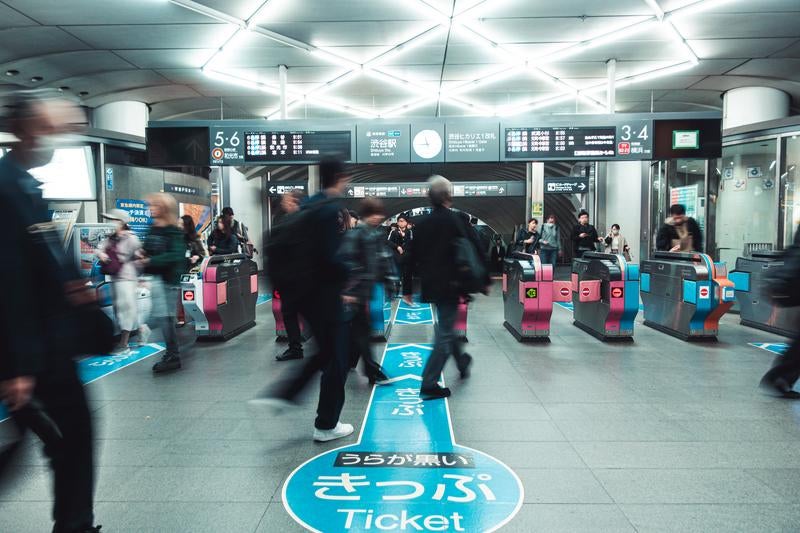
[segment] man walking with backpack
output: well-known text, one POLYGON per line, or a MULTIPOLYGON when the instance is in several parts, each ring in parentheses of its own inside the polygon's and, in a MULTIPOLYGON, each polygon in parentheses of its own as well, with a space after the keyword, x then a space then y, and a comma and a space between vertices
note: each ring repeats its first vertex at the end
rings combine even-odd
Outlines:
MULTIPOLYGON (((490 280, 485 268, 486 261, 475 230, 465 221, 450 209, 452 202, 452 183, 442 176, 432 176, 429 180, 429 196, 433 211, 416 225, 414 246, 409 260, 415 273, 421 280, 421 301, 434 303, 438 317, 433 350, 424 369, 420 393, 423 399, 436 399, 450 396, 450 389, 439 385, 440 376, 449 355, 454 357, 462 378, 468 378, 472 356, 462 352, 461 343, 454 333, 454 329, 460 297, 472 292, 488 291, 490 280), (468 267, 463 259, 464 251, 474 259, 468 267)), ((405 288, 404 298, 408 304, 412 302, 410 288, 405 288)))
POLYGON ((317 353, 307 360, 294 376, 264 397, 253 400, 253 404, 267 404, 281 409, 292 405, 296 397, 320 369, 322 374, 314 435, 314 441, 325 442, 348 436, 354 431, 353 426, 338 421, 345 400, 345 382, 349 369, 347 348, 348 344, 342 306, 342 291, 348 276, 348 267, 338 254, 343 236, 339 231, 338 219, 341 208, 339 201, 349 180, 340 161, 326 158, 319 165, 321 192, 311 197, 281 232, 286 238, 274 239, 267 249, 268 261, 285 261, 294 273, 294 282, 282 284, 282 299, 297 310, 306 320, 316 341, 317 353))

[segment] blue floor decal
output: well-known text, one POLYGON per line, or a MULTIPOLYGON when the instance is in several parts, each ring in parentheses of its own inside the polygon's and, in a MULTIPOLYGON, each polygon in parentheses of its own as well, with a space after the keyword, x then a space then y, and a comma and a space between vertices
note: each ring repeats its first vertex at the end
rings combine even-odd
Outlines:
POLYGON ((749 343, 749 345, 762 349, 777 355, 781 355, 785 352, 789 345, 785 343, 749 343))
POLYGON ((401 325, 434 324, 432 305, 428 303, 416 303, 412 306, 402 300, 399 303, 394 323, 401 325))
POLYGON ((256 306, 259 306, 266 303, 271 301, 272 299, 272 295, 270 294, 259 294, 257 299, 256 306))
MULTIPOLYGON (((86 358, 78 362, 78 373, 83 384, 87 385, 103 377, 107 376, 135 363, 164 351, 163 345, 153 343, 142 346, 132 347, 130 353, 123 355, 106 355, 86 358)), ((7 417, 7 413, 3 405, 0 404, 0 422, 4 421, 7 417)))
POLYGON ((374 388, 357 443, 328 451, 305 462, 291 473, 283 487, 282 502, 295 521, 312 531, 320 532, 397 530, 402 531, 494 531, 511 521, 523 503, 523 489, 520 479, 508 466, 483 452, 455 444, 448 404, 445 399, 424 401, 418 396, 422 370, 431 350, 431 345, 393 344, 387 346, 382 364, 388 375, 395 376, 389 385, 374 388))

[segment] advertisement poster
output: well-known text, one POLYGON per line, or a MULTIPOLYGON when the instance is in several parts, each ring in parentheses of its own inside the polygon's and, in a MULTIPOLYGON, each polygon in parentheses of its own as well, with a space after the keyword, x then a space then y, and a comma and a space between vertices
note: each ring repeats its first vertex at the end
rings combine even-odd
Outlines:
POLYGON ((127 212, 131 219, 129 225, 131 231, 137 235, 140 239, 144 237, 152 221, 147 203, 145 201, 136 199, 116 199, 116 208, 127 212))
POLYGON ((60 238, 63 247, 66 248, 74 226, 78 218, 79 210, 77 209, 57 209, 52 212, 52 220, 56 225, 60 238))
POLYGON ((694 218, 698 217, 698 185, 688 186, 674 187, 670 188, 670 205, 680 204, 685 207, 687 216, 694 218))
POLYGON ((98 261, 95 255, 96 248, 110 235, 115 231, 115 224, 75 224, 73 232, 74 251, 79 270, 84 277, 90 277, 95 269, 98 261))
POLYGON ((212 219, 212 212, 211 207, 197 204, 181 203, 180 202, 179 207, 180 216, 188 215, 191 216, 195 223, 195 228, 198 233, 202 234, 209 229, 212 219))

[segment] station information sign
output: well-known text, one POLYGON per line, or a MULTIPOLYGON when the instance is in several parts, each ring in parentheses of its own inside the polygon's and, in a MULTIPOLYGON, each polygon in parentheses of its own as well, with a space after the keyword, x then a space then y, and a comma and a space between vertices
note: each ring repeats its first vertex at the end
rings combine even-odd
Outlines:
POLYGON ((445 161, 450 162, 471 162, 494 161, 499 159, 500 142, 499 123, 481 123, 466 124, 450 123, 446 124, 445 161))
POLYGON ((512 159, 531 159, 544 158, 583 159, 613 158, 616 154, 616 127, 574 127, 552 128, 538 127, 534 128, 506 128, 506 157, 512 159))
MULTIPOLYGON (((345 198, 363 198, 368 197, 391 198, 427 198, 428 190, 427 183, 352 183, 347 186, 345 193, 345 198)), ((453 191, 454 197, 494 197, 525 196, 525 184, 521 181, 498 181, 496 182, 457 182, 453 184, 453 191)))
POLYGON ((297 162, 318 161, 329 155, 334 154, 345 160, 351 160, 351 131, 244 131, 245 152, 244 157, 245 163, 297 162))
POLYGON ((408 163, 410 159, 410 133, 409 124, 403 125, 384 125, 372 127, 359 127, 357 133, 357 141, 356 146, 357 160, 361 163, 408 163))
POLYGON ((266 188, 267 196, 272 197, 279 197, 287 193, 298 190, 306 194, 307 190, 307 182, 303 181, 283 181, 279 182, 266 182, 266 188))

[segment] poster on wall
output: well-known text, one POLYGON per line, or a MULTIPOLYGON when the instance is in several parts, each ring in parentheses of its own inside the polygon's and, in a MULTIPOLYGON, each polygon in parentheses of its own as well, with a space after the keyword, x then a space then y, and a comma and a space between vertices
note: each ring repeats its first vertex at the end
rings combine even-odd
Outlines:
POLYGON ((55 224, 63 247, 66 249, 74 226, 78 219, 79 209, 57 209, 52 212, 51 219, 55 224))
POLYGON ((670 188, 670 205, 680 204, 685 207, 687 216, 694 218, 698 218, 698 185, 697 184, 689 186, 673 187, 670 188))
POLYGON ((747 188, 747 180, 744 178, 735 178, 733 181, 733 186, 732 190, 735 191, 745 191, 747 188))
POLYGON ((115 224, 103 223, 105 224, 75 224, 73 231, 74 255, 77 265, 83 277, 91 277, 96 271, 99 272, 98 260, 95 255, 95 251, 104 240, 115 231, 115 224))
POLYGON ((212 217, 212 208, 208 206, 196 204, 184 203, 180 203, 179 208, 180 216, 188 215, 191 216, 195 223, 195 228, 197 232, 201 234, 207 231, 211 225, 212 217))
POLYGON ((116 208, 124 211, 128 213, 130 217, 129 227, 138 237, 143 238, 147 232, 149 227, 152 223, 152 218, 147 204, 144 200, 134 199, 116 199, 116 208))

